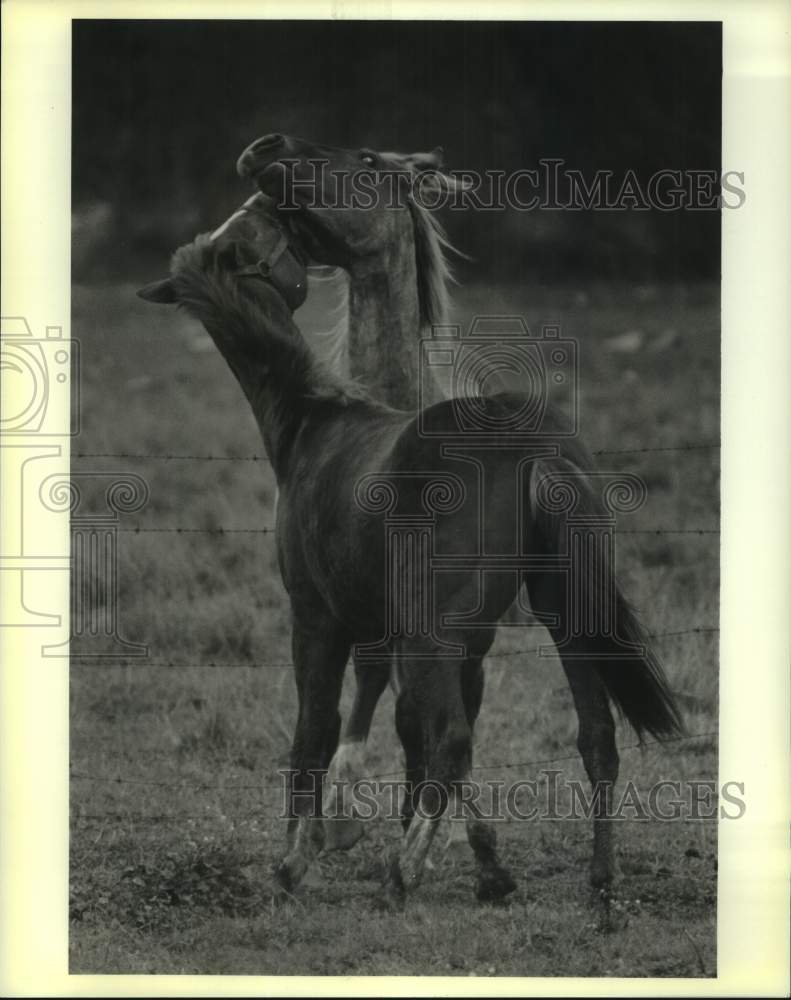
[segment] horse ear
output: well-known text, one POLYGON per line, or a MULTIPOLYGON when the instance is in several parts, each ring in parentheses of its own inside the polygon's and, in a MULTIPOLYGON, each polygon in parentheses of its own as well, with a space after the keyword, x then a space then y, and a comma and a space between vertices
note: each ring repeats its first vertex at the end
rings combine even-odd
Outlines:
POLYGON ((137 295, 144 300, 157 303, 170 304, 175 304, 179 301, 176 296, 172 281, 169 277, 162 280, 150 283, 137 291, 137 295))
POLYGON ((429 152, 414 153, 410 158, 413 168, 416 172, 433 171, 442 171, 444 163, 444 152, 443 147, 438 146, 429 152))

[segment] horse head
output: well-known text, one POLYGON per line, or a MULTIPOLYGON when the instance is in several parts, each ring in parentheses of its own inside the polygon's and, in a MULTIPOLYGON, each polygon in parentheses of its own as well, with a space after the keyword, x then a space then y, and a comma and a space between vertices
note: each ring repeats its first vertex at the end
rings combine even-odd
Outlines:
MULTIPOLYGON (((320 145, 276 132, 257 139, 247 147, 236 162, 240 176, 254 180, 262 192, 274 199, 280 217, 306 256, 320 264, 339 266, 350 272, 353 288, 358 278, 364 283, 363 296, 371 286, 368 279, 375 274, 382 281, 400 284, 402 293, 410 287, 418 304, 421 327, 447 321, 447 283, 453 278, 446 251, 465 256, 453 247, 432 210, 440 205, 449 193, 464 185, 443 171, 442 148, 422 153, 382 152, 367 148, 349 150, 320 145)), ((410 327, 406 332, 411 350, 415 332, 410 327)), ((363 371, 366 381, 371 382, 371 372, 363 371)), ((389 400, 403 406, 403 398, 389 400)), ((392 296, 386 308, 393 309, 392 296)))
POLYGON ((296 137, 274 133, 258 138, 246 148, 237 161, 237 170, 241 176, 255 181, 261 191, 275 199, 282 217, 286 218, 304 249, 316 262, 349 268, 354 262, 385 251, 411 234, 414 223, 411 213, 424 202, 436 204, 435 193, 455 187, 455 181, 443 171, 441 147, 425 153, 380 152, 369 148, 343 149, 320 145, 296 137))

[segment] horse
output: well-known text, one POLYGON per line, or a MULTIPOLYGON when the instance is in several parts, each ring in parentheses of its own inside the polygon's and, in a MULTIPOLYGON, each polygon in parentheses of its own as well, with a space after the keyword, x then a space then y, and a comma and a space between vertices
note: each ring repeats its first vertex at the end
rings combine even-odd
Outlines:
MULTIPOLYGON (((469 405, 491 427, 509 427, 531 401, 519 392, 437 403, 417 413, 396 410, 318 364, 293 321, 293 311, 305 298, 305 256, 264 199, 250 201, 211 237, 203 236, 175 252, 169 278, 140 291, 145 299, 179 303, 202 322, 238 380, 257 421, 279 488, 275 533, 279 563, 292 610, 292 651, 299 703, 288 786, 287 848, 274 873, 278 894, 292 894, 321 848, 325 836, 321 780, 337 749, 341 722, 338 710, 342 681, 351 649, 359 662, 391 663, 399 717, 409 726, 407 771, 422 779, 412 797, 413 814, 386 877, 386 899, 401 905, 408 891, 418 885, 439 820, 470 774, 473 728, 482 700, 482 662, 494 638, 496 623, 525 584, 533 607, 546 615, 573 693, 580 720, 579 748, 595 790, 593 875, 598 885, 609 885, 614 875, 611 806, 618 765, 611 700, 638 732, 667 737, 679 730, 681 720, 662 668, 646 644, 644 632, 605 561, 572 576, 584 599, 598 608, 594 631, 567 629, 568 579, 554 561, 565 537, 566 520, 557 493, 571 476, 574 496, 588 514, 598 516, 602 506, 590 483, 590 460, 577 441, 558 433, 561 417, 548 409, 539 434, 523 444, 516 489, 512 448, 498 449, 496 438, 484 449, 487 504, 480 504, 480 466, 444 447, 458 438, 458 405, 469 405), (386 520, 393 511, 398 525, 409 524, 419 532, 403 548, 393 547, 386 520), (442 562, 442 572, 426 575, 427 554, 442 562), (515 523, 523 556, 512 557, 515 523), (486 542, 470 553, 470 539, 486 542), (617 633, 601 624, 618 621, 617 633)), ((498 857, 494 829, 472 804, 466 814, 466 832, 477 864, 477 898, 494 901, 512 892, 516 884, 498 857)))

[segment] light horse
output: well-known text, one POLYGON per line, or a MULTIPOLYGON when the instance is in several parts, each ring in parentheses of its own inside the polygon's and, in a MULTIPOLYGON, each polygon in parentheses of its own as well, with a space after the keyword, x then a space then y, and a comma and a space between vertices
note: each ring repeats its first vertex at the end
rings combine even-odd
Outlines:
MULTIPOLYGON (((365 387, 374 398, 405 412, 444 398, 439 386, 429 379, 419 393, 418 338, 429 335, 433 325, 445 322, 448 304, 447 285, 452 275, 444 250, 465 256, 452 247, 436 218, 409 197, 411 226, 394 225, 380 198, 363 197, 365 210, 347 213, 343 196, 350 191, 334 186, 371 170, 387 170, 391 184, 388 201, 402 197, 401 182, 418 178, 428 193, 457 190, 455 180, 442 171, 442 149, 413 153, 337 150, 274 133, 257 140, 240 156, 237 166, 242 177, 255 177, 272 166, 261 187, 299 211, 281 210, 281 219, 312 262, 343 267, 348 275, 348 314, 346 326, 310 343, 324 357, 335 354, 337 368, 365 387), (275 163, 294 164, 309 164, 307 175, 292 178, 300 189, 299 202, 293 202, 294 185, 287 189, 275 163), (323 207, 331 197, 334 210, 328 214, 323 207)), ((345 785, 353 790, 355 782, 366 775, 365 749, 374 710, 391 676, 391 661, 355 658, 356 695, 328 774, 329 810, 334 819, 326 828, 325 849, 349 849, 363 833, 363 825, 352 817, 354 795, 339 801, 338 789, 345 785)), ((396 726, 407 760, 407 780, 415 789, 425 774, 419 726, 409 713, 405 700, 396 705, 396 726)), ((413 798, 406 796, 401 810, 406 828, 414 811, 413 798)))
MULTIPOLYGON (((253 199, 212 237, 201 237, 174 255, 170 278, 142 291, 143 298, 181 303, 201 321, 238 379, 257 421, 281 491, 275 528, 279 560, 293 615, 292 649, 300 705, 292 749, 288 848, 275 873, 280 890, 291 893, 322 846, 322 783, 317 780, 336 752, 340 728, 338 707, 344 671, 351 649, 376 651, 372 663, 395 661, 399 705, 419 734, 423 786, 401 848, 388 873, 388 894, 396 901, 417 884, 440 816, 471 770, 472 728, 482 700, 481 663, 493 640, 496 622, 526 582, 534 608, 558 612, 552 633, 559 645, 580 717, 580 746, 591 781, 601 785, 594 820, 594 868, 603 885, 612 877, 612 844, 608 816, 617 766, 610 698, 640 733, 670 734, 680 722, 660 666, 644 645, 644 634, 605 566, 578 582, 619 628, 582 636, 567 632, 565 617, 567 583, 562 574, 540 570, 486 572, 486 555, 471 555, 469 541, 485 534, 488 552, 510 550, 513 523, 518 521, 524 550, 541 566, 559 550, 564 529, 552 497, 559 478, 588 464, 578 444, 563 437, 537 456, 528 448, 520 469, 527 490, 514 490, 513 463, 494 447, 486 460, 487 506, 480 507, 478 469, 469 462, 448 460, 442 443, 458 435, 457 403, 444 401, 415 416, 391 409, 321 368, 293 323, 292 312, 305 296, 301 250, 288 242, 264 199, 253 199), (454 568, 430 580, 420 572, 411 575, 412 589, 399 588, 394 615, 389 584, 415 568, 408 552, 391 563, 382 516, 395 508, 402 519, 432 517, 432 552, 454 568), (413 625, 429 613, 434 624, 428 632, 413 625)), ((472 811, 466 829, 477 862, 479 898, 494 899, 514 889, 512 878, 498 860, 493 829, 472 811)), ((481 417, 503 427, 530 402, 514 393, 472 401, 481 417)), ((597 502, 584 478, 576 486, 585 509, 597 512, 597 502)), ((541 439, 551 442, 554 416, 547 412, 541 439)))

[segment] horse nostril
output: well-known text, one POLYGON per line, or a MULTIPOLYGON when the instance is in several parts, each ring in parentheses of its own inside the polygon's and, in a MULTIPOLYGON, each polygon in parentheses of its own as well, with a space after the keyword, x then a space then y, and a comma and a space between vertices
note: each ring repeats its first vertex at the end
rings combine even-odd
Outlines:
POLYGON ((262 137, 257 140, 249 147, 251 152, 256 153, 267 150, 270 150, 283 144, 284 140, 284 135, 277 133, 273 133, 262 137))
POLYGON ((280 148, 286 145, 286 137, 279 133, 272 133, 255 140, 246 148, 237 161, 237 173, 244 178, 252 176, 262 166, 261 159, 270 160, 273 156, 277 156, 280 148))

